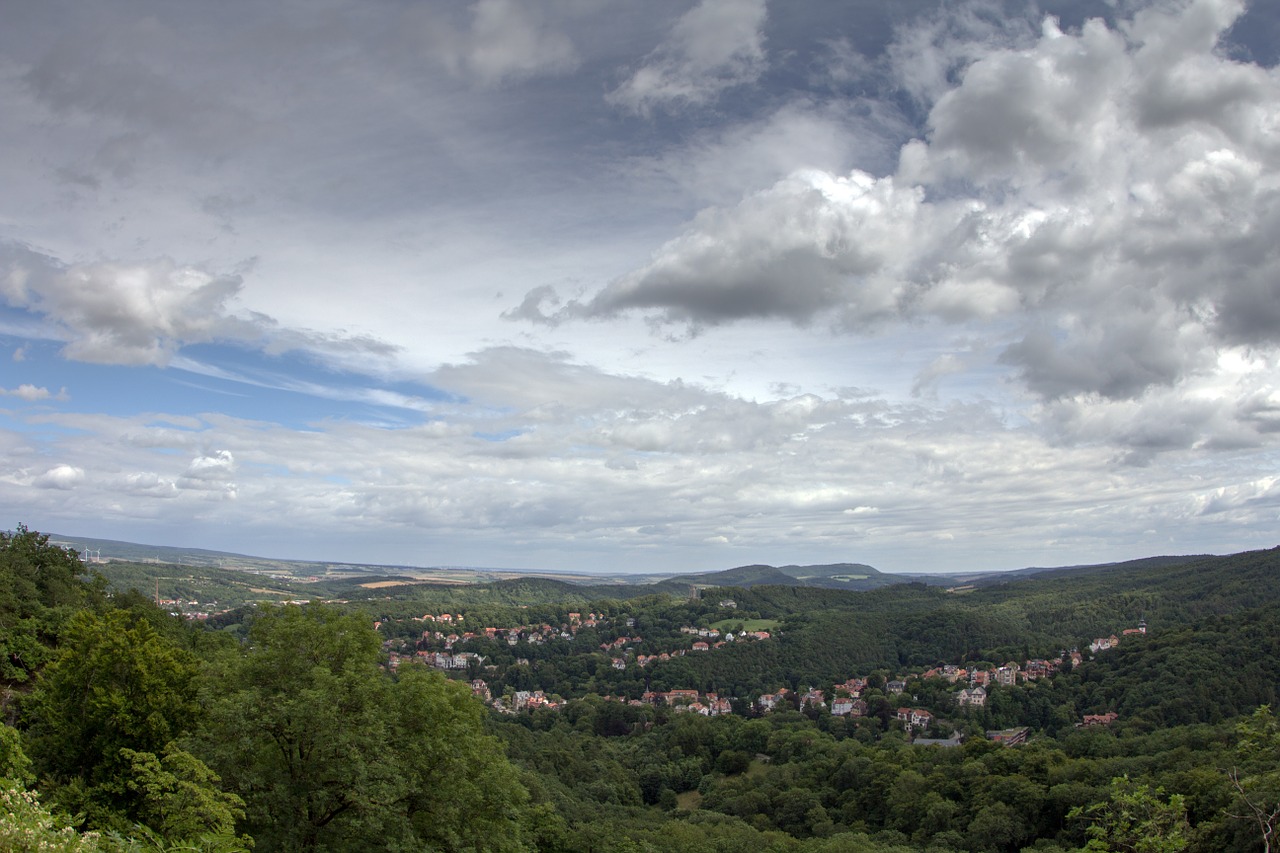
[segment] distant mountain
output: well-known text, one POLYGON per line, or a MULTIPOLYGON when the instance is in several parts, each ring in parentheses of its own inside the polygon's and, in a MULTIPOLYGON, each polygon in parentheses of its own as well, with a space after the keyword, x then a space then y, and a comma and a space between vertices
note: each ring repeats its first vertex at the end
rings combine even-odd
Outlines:
POLYGON ((663 588, 712 587, 736 587, 747 588, 764 585, 817 587, 830 589, 865 590, 912 581, 909 577, 883 573, 868 565, 852 563, 815 565, 789 565, 781 567, 759 564, 741 566, 721 571, 672 576, 658 585, 663 588))
MULTIPOLYGON (((114 560, 118 561, 215 567, 304 578, 325 577, 372 578, 391 576, 452 583, 486 583, 505 578, 544 577, 580 586, 613 585, 687 594, 689 587, 751 587, 769 585, 811 587, 846 590, 867 590, 913 582, 950 588, 978 588, 1006 584, 1029 578, 1060 578, 1174 568, 1213 558, 1209 555, 1159 556, 1112 563, 1076 565, 1061 567, 1031 567, 1012 571, 945 573, 886 573, 862 563, 772 566, 763 564, 746 565, 719 571, 684 574, 661 573, 627 574, 446 566, 426 567, 263 558, 237 553, 195 548, 150 545, 107 539, 51 534, 50 541, 76 549, 89 562, 114 560)), ((614 595, 627 595, 615 589, 614 595)))

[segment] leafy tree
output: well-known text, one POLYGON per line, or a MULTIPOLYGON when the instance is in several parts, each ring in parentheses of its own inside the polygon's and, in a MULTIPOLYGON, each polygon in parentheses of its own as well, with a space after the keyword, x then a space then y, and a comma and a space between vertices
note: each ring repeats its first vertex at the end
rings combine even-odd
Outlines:
POLYGON ((246 803, 246 825, 261 848, 291 850, 366 850, 371 836, 412 849, 521 851, 524 791, 496 741, 482 734, 481 708, 464 686, 409 664, 395 681, 379 669, 380 639, 363 618, 314 604, 261 610, 255 615, 244 651, 210 674, 205 689, 210 708, 209 724, 200 739, 200 749, 246 803))
POLYGON ((171 743, 167 745, 162 756, 123 748, 120 755, 130 763, 130 772, 125 783, 129 790, 140 794, 142 801, 138 814, 142 822, 162 838, 176 841, 209 837, 233 838, 236 820, 243 815, 243 800, 218 788, 220 778, 199 759, 171 743))
POLYGON ((113 814, 131 821, 139 819, 140 797, 123 784, 131 765, 123 749, 159 753, 197 720, 199 710, 195 693, 196 659, 158 634, 148 622, 121 611, 107 611, 101 615, 81 610, 68 623, 57 659, 49 665, 23 706, 28 728, 31 755, 40 774, 61 786, 55 796, 69 808, 87 810, 92 826, 118 826, 113 814))
POLYGON ((1238 740, 1236 751, 1237 764, 1226 772, 1237 795, 1237 804, 1229 817, 1252 822, 1256 827, 1264 851, 1270 853, 1280 825, 1280 724, 1265 704, 1237 726, 1238 740))
POLYGON ((83 567, 77 555, 68 549, 49 544, 48 537, 19 525, 15 532, 0 532, 0 680, 11 682, 27 681, 35 670, 51 659, 53 646, 62 624, 75 608, 85 603, 90 590, 82 580, 83 567))
POLYGON ((96 853, 101 849, 97 833, 78 834, 65 817, 57 815, 41 802, 36 794, 16 785, 6 785, 0 789, 0 848, 9 853, 96 853))
POLYGON ((10 726, 0 724, 0 778, 25 784, 33 781, 31 762, 22 748, 19 732, 10 726))
POLYGON ((1187 819, 1184 798, 1176 793, 1164 799, 1164 789, 1134 782, 1126 776, 1112 779, 1109 800, 1086 807, 1073 809, 1069 817, 1082 818, 1090 822, 1085 830, 1089 840, 1084 850, 1099 853, 1174 853, 1187 849, 1190 829, 1187 819))

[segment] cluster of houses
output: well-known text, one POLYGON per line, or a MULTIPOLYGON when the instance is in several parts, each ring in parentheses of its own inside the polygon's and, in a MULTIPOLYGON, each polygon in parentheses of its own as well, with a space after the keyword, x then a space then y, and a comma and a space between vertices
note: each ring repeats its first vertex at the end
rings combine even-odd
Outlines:
MULTIPOLYGON (((390 665, 394 669, 404 660, 413 658, 440 670, 463 671, 486 660, 475 652, 455 651, 455 646, 473 638, 504 639, 510 646, 522 641, 540 645, 553 638, 572 639, 580 628, 605 627, 609 620, 603 614, 571 612, 567 625, 542 624, 445 632, 440 628, 462 626, 463 614, 426 614, 419 621, 435 623, 421 633, 422 640, 443 643, 444 651, 418 650, 409 655, 390 651, 390 665)), ((1081 652, 1071 649, 1057 658, 1010 661, 1001 666, 967 667, 950 664, 929 669, 913 677, 924 679, 938 678, 960 687, 952 696, 960 709, 984 709, 990 685, 1009 687, 1053 676, 1066 662, 1076 666, 1084 660, 1081 652)), ((733 642, 770 640, 768 631, 722 632, 715 628, 683 626, 679 632, 694 638, 691 646, 657 654, 638 654, 634 650, 644 639, 625 634, 600 644, 599 651, 609 657, 611 668, 624 671, 632 660, 641 668, 688 653, 706 652, 733 642)), ((812 687, 798 694, 786 688, 756 697, 753 705, 763 714, 785 706, 828 710, 833 716, 864 717, 870 709, 863 695, 868 688, 868 679, 853 677, 826 692, 812 687)), ((666 706, 677 712, 716 716, 732 713, 730 700, 715 693, 702 694, 690 688, 662 692, 646 691, 640 699, 604 698, 636 705, 666 706)), ((487 683, 478 678, 470 682, 473 694, 495 709, 511 713, 540 708, 558 709, 564 703, 539 691, 516 691, 504 697, 492 697, 487 683)), ((896 708, 896 717, 910 733, 928 730, 935 721, 934 714, 924 709, 905 706, 896 708)), ((1146 633, 1145 622, 1123 631, 1119 635, 1097 638, 1088 645, 1093 655, 1116 647, 1124 637, 1146 633)), ((1026 730, 1017 729, 987 734, 997 741, 1016 744, 1026 737, 1026 730)), ((890 678, 883 682, 883 692, 890 697, 901 695, 907 687, 905 680, 890 678)), ((1111 725, 1116 714, 1086 715, 1080 726, 1111 725)), ((634 619, 626 619, 626 627, 634 628, 634 619)))
MULTIPOLYGON (((522 641, 539 646, 553 639, 572 640, 581 628, 605 627, 610 623, 605 614, 569 612, 567 624, 556 626, 546 623, 505 628, 483 627, 472 630, 460 629, 465 619, 463 614, 426 614, 420 617, 413 617, 414 621, 430 623, 434 626, 423 630, 419 639, 424 643, 443 645, 446 652, 418 651, 415 655, 429 666, 445 670, 463 670, 477 656, 454 653, 454 646, 476 639, 504 640, 511 647, 522 641)), ((707 652, 734 642, 767 640, 772 637, 768 631, 721 632, 717 629, 685 626, 679 629, 682 634, 691 635, 695 638, 689 647, 652 654, 637 653, 634 649, 643 642, 642 636, 625 634, 599 645, 600 652, 610 655, 610 666, 622 672, 633 661, 641 668, 692 652, 707 652)), ((404 655, 392 651, 392 667, 398 666, 404 655)), ((634 628, 635 620, 627 617, 624 627, 634 628)), ((375 622, 375 629, 381 627, 382 622, 375 622)))

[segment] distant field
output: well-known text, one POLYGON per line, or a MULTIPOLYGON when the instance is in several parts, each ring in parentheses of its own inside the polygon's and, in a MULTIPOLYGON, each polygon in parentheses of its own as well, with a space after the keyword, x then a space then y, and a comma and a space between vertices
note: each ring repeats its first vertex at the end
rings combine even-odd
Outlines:
POLYGON ((739 619, 729 618, 713 623, 710 627, 723 631, 735 628, 739 623, 744 631, 770 631, 778 628, 781 624, 779 620, 761 619, 739 619))

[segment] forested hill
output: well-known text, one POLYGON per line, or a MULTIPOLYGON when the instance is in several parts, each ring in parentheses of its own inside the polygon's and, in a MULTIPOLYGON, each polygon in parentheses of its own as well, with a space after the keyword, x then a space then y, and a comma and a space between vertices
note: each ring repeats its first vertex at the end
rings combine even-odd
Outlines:
POLYGON ((1161 558, 1009 576, 991 585, 894 582, 868 589, 828 588, 889 578, 864 565, 749 567, 655 584, 585 584, 538 577, 428 584, 405 575, 369 574, 308 581, 193 566, 85 562, 34 532, 0 533, 0 849, 126 853, 414 850, 531 853, 1067 853, 1129 850, 1256 853, 1280 822, 1280 724, 1266 707, 1280 700, 1280 548, 1221 557, 1161 558), (202 610, 214 595, 239 602, 212 614, 202 610))
POLYGON ((791 565, 780 567, 758 564, 732 568, 724 571, 682 575, 658 584, 663 589, 677 589, 690 586, 707 587, 749 587, 761 585, 779 585, 812 586, 834 589, 865 590, 889 585, 911 582, 904 576, 883 573, 868 565, 845 563, 807 566, 791 565))

